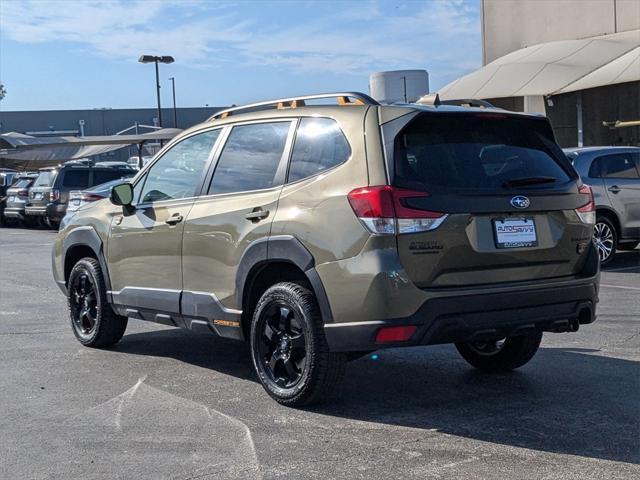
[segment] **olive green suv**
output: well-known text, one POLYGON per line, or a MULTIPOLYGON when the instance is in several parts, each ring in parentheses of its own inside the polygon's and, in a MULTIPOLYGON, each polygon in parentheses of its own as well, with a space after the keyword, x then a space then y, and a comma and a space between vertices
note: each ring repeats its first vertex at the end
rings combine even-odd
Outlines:
POLYGON ((454 343, 463 357, 476 368, 494 373, 523 366, 537 352, 543 332, 570 332, 595 320, 600 262, 591 240, 595 214, 590 187, 584 185, 555 141, 548 121, 543 117, 431 100, 430 104, 382 105, 362 93, 338 93, 273 101, 225 110, 174 138, 130 182, 113 187, 110 199, 94 202, 65 217, 53 249, 53 274, 68 299, 71 325, 78 340, 86 346, 107 347, 121 340, 130 317, 249 341, 257 376, 269 395, 284 405, 298 406, 324 400, 344 374, 346 362, 379 348, 454 343))

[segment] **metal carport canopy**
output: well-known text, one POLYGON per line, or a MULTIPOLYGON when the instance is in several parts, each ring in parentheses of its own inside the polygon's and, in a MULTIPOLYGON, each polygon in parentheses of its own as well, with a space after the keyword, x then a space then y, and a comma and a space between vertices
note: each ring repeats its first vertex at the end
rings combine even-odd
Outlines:
POLYGON ((640 29, 624 32, 581 39, 548 42, 520 49, 497 59, 485 66, 448 84, 437 92, 442 100, 465 98, 483 99, 541 95, 546 96, 614 84, 640 80, 640 29))
POLYGON ((74 137, 34 137, 17 133, 0 134, 0 166, 19 168, 39 168, 57 164, 70 160, 88 157, 119 149, 131 145, 139 145, 152 141, 168 141, 182 131, 181 129, 167 128, 144 134, 74 137))

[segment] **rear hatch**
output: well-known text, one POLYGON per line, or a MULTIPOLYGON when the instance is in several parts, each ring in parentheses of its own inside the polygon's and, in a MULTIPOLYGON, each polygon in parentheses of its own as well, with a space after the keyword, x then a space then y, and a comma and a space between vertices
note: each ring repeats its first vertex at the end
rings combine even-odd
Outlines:
POLYGON ((7 207, 22 206, 28 199, 29 191, 29 187, 33 184, 34 179, 30 178, 19 178, 7 191, 7 207))
POLYGON ((395 137, 393 157, 388 165, 392 188, 400 194, 399 206, 429 220, 418 224, 398 219, 398 249, 401 260, 411 280, 422 288, 451 287, 535 280, 578 275, 584 265, 593 226, 583 222, 577 210, 589 203, 590 195, 580 185, 578 176, 554 140, 548 121, 542 118, 491 112, 466 111, 453 113, 421 113, 407 124, 395 137))
POLYGON ((46 206, 50 201, 51 191, 57 174, 57 170, 42 170, 29 191, 29 200, 28 204, 31 206, 46 206))

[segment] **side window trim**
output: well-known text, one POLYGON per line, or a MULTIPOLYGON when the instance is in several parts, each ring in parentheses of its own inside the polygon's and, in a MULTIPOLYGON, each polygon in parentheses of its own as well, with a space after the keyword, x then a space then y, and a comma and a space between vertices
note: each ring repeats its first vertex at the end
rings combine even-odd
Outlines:
POLYGON ((188 200, 192 198, 196 198, 202 194, 202 190, 206 180, 206 176, 216 152, 219 147, 221 138, 225 135, 226 126, 217 126, 212 128, 208 128, 196 131, 189 135, 184 137, 173 143, 167 148, 151 162, 141 171, 142 175, 132 185, 134 189, 140 184, 140 190, 138 193, 138 198, 134 198, 134 206, 139 207, 149 207, 155 205, 188 200), (161 200, 153 202, 140 203, 140 196, 144 190, 145 184, 148 178, 148 174, 156 163, 175 147, 184 141, 197 135, 211 132, 217 130, 221 130, 208 155, 205 166, 192 196, 178 199, 161 200))
POLYGON ((288 171, 288 165, 293 145, 293 138, 297 128, 300 118, 296 117, 287 117, 285 118, 265 119, 241 122, 225 125, 224 130, 219 137, 219 144, 215 147, 216 152, 212 160, 201 190, 200 195, 208 197, 222 195, 241 194, 245 192, 254 192, 268 189, 238 191, 238 192, 211 194, 207 193, 211 185, 212 180, 224 147, 234 126, 282 122, 280 123, 290 123, 283 152, 278 164, 274 178, 274 184, 271 188, 277 188, 284 185, 288 171))

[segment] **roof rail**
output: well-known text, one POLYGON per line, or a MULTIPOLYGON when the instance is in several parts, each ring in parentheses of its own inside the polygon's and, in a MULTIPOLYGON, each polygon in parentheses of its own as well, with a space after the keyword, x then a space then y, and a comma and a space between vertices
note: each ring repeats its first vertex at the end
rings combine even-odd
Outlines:
POLYGON ((351 105, 379 105, 379 103, 371 97, 365 94, 358 92, 341 92, 337 93, 327 93, 279 99, 238 106, 222 110, 209 117, 207 121, 212 121, 216 119, 225 118, 235 113, 244 113, 275 108, 280 109, 301 107, 306 105, 306 101, 312 100, 331 99, 336 99, 338 105, 342 106, 351 105))

